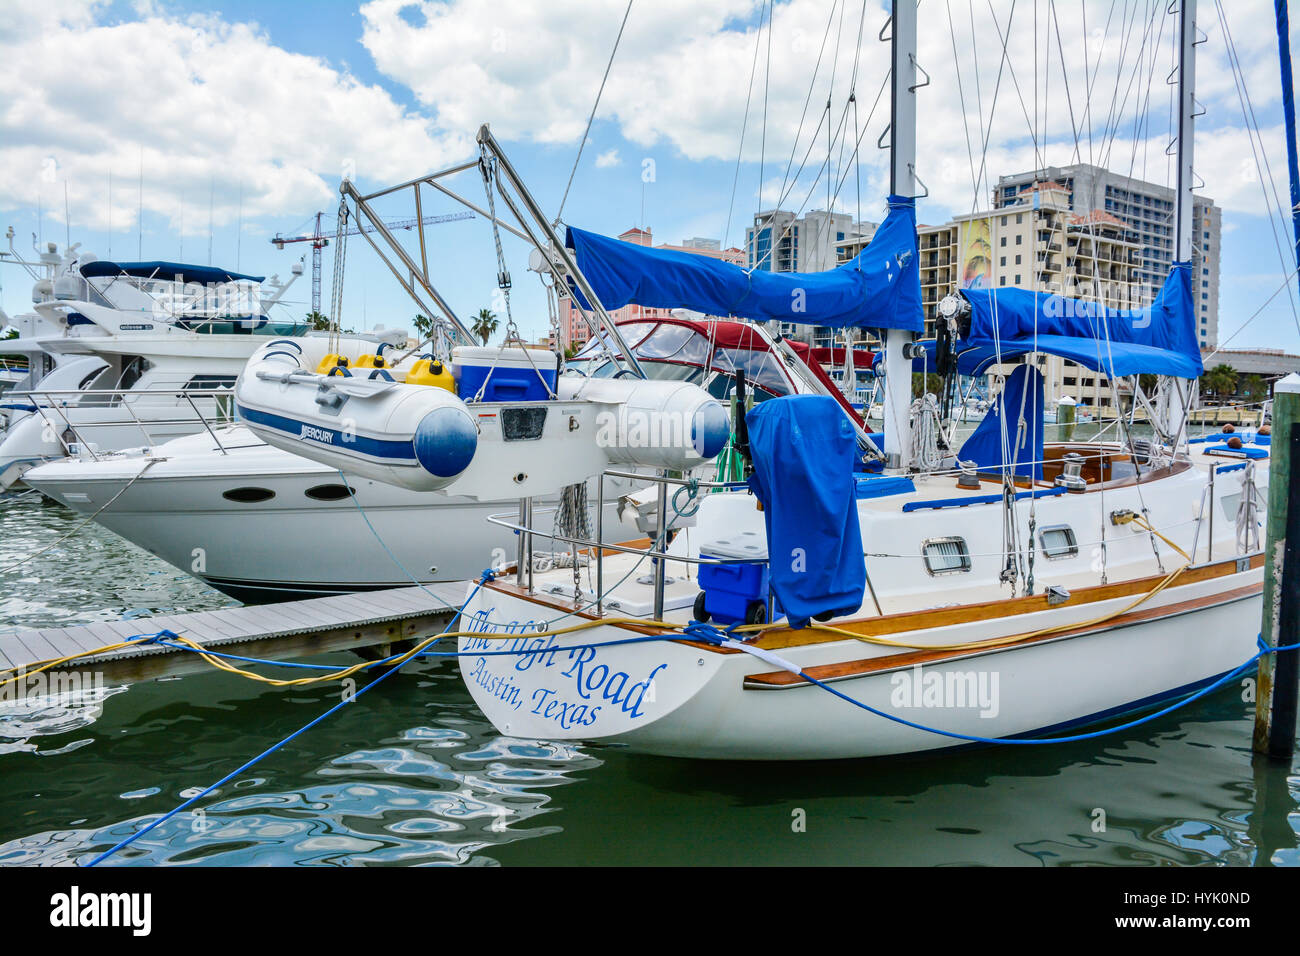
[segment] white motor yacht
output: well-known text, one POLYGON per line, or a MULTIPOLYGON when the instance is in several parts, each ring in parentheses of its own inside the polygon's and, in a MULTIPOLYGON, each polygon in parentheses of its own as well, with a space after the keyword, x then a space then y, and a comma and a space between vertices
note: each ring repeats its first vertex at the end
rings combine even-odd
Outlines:
POLYGON ((162 441, 203 429, 205 418, 220 417, 219 393, 231 387, 248 357, 271 336, 292 337, 306 333, 306 324, 287 317, 272 319, 272 311, 302 269, 297 263, 287 283, 210 267, 158 261, 120 263, 101 260, 74 245, 60 255, 51 244, 39 263, 49 274, 38 277, 33 290, 34 312, 31 333, 9 342, 4 348, 29 357, 29 374, 5 395, 6 430, 0 445, 0 490, 14 486, 32 466, 82 448, 94 453, 162 441))
MULTIPOLYGON (((337 470, 266 444, 237 422, 146 448, 93 457, 88 454, 40 465, 26 474, 27 483, 184 571, 241 600, 273 600, 475 577, 488 567, 500 567, 516 560, 516 535, 487 521, 488 515, 517 510, 518 501, 480 501, 460 495, 416 491, 354 476, 345 481, 337 470), (303 547, 327 534, 329 546, 303 547)), ((620 330, 651 378, 701 383, 718 399, 731 397, 737 370, 744 371, 756 402, 787 394, 836 392, 819 377, 820 368, 798 359, 804 345, 774 342, 762 328, 747 324, 675 318, 621 323, 620 330)), ((619 369, 595 340, 567 365, 566 375, 603 378, 619 369)), ((636 483, 611 479, 606 481, 606 535, 613 535, 620 497, 636 483)), ((539 498, 533 523, 549 534, 555 497, 539 498)), ((538 548, 538 568, 554 564, 555 547, 538 548)), ((716 473, 710 465, 701 476, 710 480, 716 473)), ((631 524, 622 537, 637 537, 631 524)))

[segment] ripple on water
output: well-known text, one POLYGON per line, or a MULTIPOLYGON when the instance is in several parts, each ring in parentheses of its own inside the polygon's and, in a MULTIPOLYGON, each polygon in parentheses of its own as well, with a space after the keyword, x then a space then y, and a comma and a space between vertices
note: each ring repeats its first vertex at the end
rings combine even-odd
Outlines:
MULTIPOLYGON (((698 763, 639 757, 614 748, 593 748, 500 736, 481 718, 451 663, 419 661, 376 691, 192 807, 169 818, 109 861, 113 864, 350 866, 409 864, 491 865, 497 862, 983 864, 1056 866, 1251 864, 1260 854, 1275 865, 1300 866, 1300 775, 1251 762, 1249 710, 1230 688, 1147 727, 1098 742, 1060 747, 1000 748, 913 760, 767 766, 698 763), (807 812, 807 832, 791 833, 793 809, 807 812)), ((321 712, 337 697, 259 688, 225 675, 201 675, 67 699, 52 694, 0 712, 0 865, 70 865, 87 862, 321 712)), ((91 525, 74 550, 61 547, 36 560, 0 594, 0 627, 75 624, 137 616, 143 611, 196 610, 228 604, 224 597, 91 525)), ((74 527, 75 516, 31 498, 0 507, 0 568, 30 553, 74 527)))

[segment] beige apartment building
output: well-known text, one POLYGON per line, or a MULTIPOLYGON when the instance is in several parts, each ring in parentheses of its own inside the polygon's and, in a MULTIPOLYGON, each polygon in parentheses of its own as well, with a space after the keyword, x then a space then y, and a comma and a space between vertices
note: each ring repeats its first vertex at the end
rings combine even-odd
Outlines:
MULTIPOLYGON (((1138 281, 1139 246, 1132 231, 1115 216, 1097 209, 1080 214, 1071 208, 1069 191, 1055 181, 1042 181, 1023 191, 1015 202, 995 210, 960 216, 942 225, 918 225, 919 268, 926 337, 934 337, 938 303, 959 288, 1019 287, 1101 303, 1112 308, 1135 308, 1150 300, 1150 291, 1138 281)), ((1046 402, 1053 403, 1067 395, 1084 406, 1113 405, 1113 393, 1105 378, 1056 356, 1038 356, 1039 366, 1045 377, 1046 402)), ((847 261, 864 248, 868 240, 849 240, 839 244, 840 261, 847 261)))

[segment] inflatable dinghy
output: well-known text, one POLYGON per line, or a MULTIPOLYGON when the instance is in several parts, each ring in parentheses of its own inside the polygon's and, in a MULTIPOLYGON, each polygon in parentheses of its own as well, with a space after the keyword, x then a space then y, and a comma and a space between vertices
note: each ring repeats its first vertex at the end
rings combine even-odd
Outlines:
POLYGON ((238 416, 268 444, 345 471, 414 490, 444 490, 489 501, 551 494, 613 466, 688 469, 715 457, 729 438, 728 417, 722 405, 703 389, 691 383, 627 378, 590 379, 577 375, 558 376, 556 356, 541 349, 464 347, 453 350, 450 369, 430 354, 397 356, 396 350, 366 340, 319 338, 271 341, 251 357, 235 388, 238 416))

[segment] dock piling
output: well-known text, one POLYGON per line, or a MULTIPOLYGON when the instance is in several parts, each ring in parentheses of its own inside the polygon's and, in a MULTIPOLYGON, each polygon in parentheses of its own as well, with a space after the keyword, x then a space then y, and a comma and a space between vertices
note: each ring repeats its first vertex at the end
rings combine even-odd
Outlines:
MULTIPOLYGON (((1291 474, 1295 462, 1300 461, 1300 375, 1293 373, 1275 384, 1270 467, 1264 587, 1261 633, 1264 644, 1273 648, 1300 643, 1300 476, 1291 474)), ((1258 665, 1254 752, 1288 760, 1294 754, 1298 695, 1300 691, 1300 651, 1293 650, 1263 655, 1258 665)))

